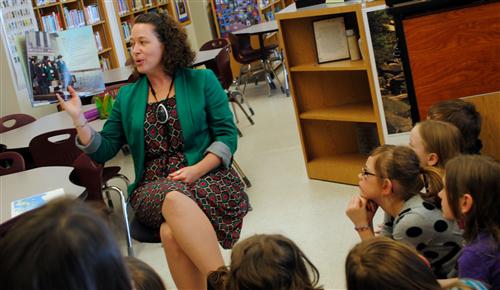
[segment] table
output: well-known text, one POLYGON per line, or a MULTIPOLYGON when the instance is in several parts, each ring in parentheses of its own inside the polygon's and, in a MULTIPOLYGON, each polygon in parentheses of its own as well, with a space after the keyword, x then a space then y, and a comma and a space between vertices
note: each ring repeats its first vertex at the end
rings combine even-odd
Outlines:
MULTIPOLYGON (((104 82, 106 86, 109 86, 121 83, 126 82, 133 71, 133 66, 127 66, 104 71, 103 74, 104 82)), ((195 57, 194 61, 191 67, 201 66, 215 60, 216 57, 223 48, 218 48, 216 49, 207 50, 201 51, 197 51, 195 57)))
MULTIPOLYGON (((65 111, 61 111, 44 116, 29 124, 4 133, 0 133, 0 144, 5 144, 9 148, 19 148, 28 147, 31 140, 34 137, 47 132, 63 129, 75 128, 72 121, 65 111)), ((97 119, 88 123, 95 131, 101 131, 106 120, 97 119)), ((95 108, 95 104, 92 104, 83 106, 83 110, 86 111, 90 109, 95 108)))
POLYGON ((50 167, 40 167, 16 173, 0 176, 0 224, 11 218, 11 203, 13 201, 60 188, 64 188, 64 193, 69 197, 77 198, 86 188, 75 185, 68 179, 73 167, 60 167, 52 166, 50 167))

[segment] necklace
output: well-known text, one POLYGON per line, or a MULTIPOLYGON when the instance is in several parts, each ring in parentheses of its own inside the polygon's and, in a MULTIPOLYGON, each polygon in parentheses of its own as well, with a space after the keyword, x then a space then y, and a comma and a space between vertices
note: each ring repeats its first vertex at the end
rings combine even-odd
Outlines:
MULTIPOLYGON (((148 78, 147 80, 149 88, 150 89, 153 96, 156 102, 158 102, 158 100, 156 96, 156 92, 150 82, 148 78)), ((166 98, 168 98, 170 94, 171 90, 173 86, 174 80, 174 76, 172 75, 171 81, 166 98)))
MULTIPOLYGON (((169 116, 168 111, 164 104, 162 103, 161 103, 157 105, 156 112, 156 116, 157 120, 160 124, 164 124, 167 123, 169 116)), ((147 79, 148 85, 154 98, 158 104, 158 100, 156 96, 156 93, 151 84, 149 80, 150 79, 147 79)), ((165 99, 169 97, 174 81, 174 76, 172 76, 172 78, 170 86, 167 95, 165 99)))

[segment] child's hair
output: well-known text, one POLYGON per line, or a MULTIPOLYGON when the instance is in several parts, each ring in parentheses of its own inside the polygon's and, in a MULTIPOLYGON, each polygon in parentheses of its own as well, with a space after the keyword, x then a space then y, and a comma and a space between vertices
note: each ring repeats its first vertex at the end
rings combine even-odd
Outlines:
POLYGON ((319 273, 317 269, 293 241, 281 235, 266 235, 262 234, 250 237, 236 244, 232 251, 230 269, 224 280, 225 289, 238 290, 267 290, 271 289, 276 290, 322 290, 323 288, 317 285, 319 281, 319 273))
POLYGON ((131 282, 118 246, 106 223, 95 210, 78 200, 63 199, 51 202, 46 205, 27 213, 12 226, 0 241, 0 279, 3 289, 41 290, 45 289, 58 290, 78 290, 82 289, 105 290, 127 290, 132 289, 131 282))
MULTIPOLYGON (((431 290, 440 290, 442 289, 435 278, 431 269, 426 262, 415 250, 404 244, 385 237, 378 237, 361 242, 348 253, 345 264, 346 282, 348 290, 398 290, 402 289, 409 290, 418 290, 422 289, 431 290)), ((460 289, 470 289, 470 287, 457 283, 451 286, 460 286, 460 289)))
POLYGON ((476 238, 479 232, 486 231, 491 234, 497 243, 500 243, 500 162, 488 156, 472 155, 461 155, 449 161, 445 168, 445 185, 447 198, 452 214, 458 219, 464 219, 464 235, 465 240, 470 242, 476 238), (468 213, 462 214, 460 210, 460 199, 466 193, 471 194, 473 201, 472 207, 468 213))
POLYGON ((464 141, 462 135, 456 126, 450 123, 436 120, 427 120, 417 124, 419 134, 422 140, 426 152, 431 153, 435 153, 438 157, 437 167, 443 169, 447 161, 456 156, 460 155, 464 149, 464 141))
POLYGON ((428 201, 438 204, 439 199, 437 195, 443 186, 439 169, 427 166, 423 167, 420 166, 420 161, 417 155, 411 148, 405 146, 383 145, 374 149, 370 155, 375 158, 375 171, 381 182, 385 177, 393 182, 393 190, 395 194, 405 201, 418 194, 428 201), (426 188, 426 193, 421 193, 421 189, 426 188))
POLYGON ((357 244, 348 254, 345 264, 346 282, 348 290, 360 290, 365 289, 378 290, 421 289, 436 290, 441 289, 433 274, 432 270, 418 254, 413 249, 406 245, 384 237, 377 237, 357 244))
POLYGON ((127 267, 132 280, 132 284, 134 285, 134 290, 167 290, 161 278, 155 270, 150 266, 144 262, 134 257, 124 257, 124 259, 127 267))
POLYGON ((481 129, 481 116, 476 110, 475 106, 471 103, 466 102, 460 99, 454 99, 440 102, 430 107, 427 115, 429 119, 448 122, 456 126, 462 134, 465 142, 464 151, 469 154, 479 154, 482 147, 482 143, 479 137, 481 129))

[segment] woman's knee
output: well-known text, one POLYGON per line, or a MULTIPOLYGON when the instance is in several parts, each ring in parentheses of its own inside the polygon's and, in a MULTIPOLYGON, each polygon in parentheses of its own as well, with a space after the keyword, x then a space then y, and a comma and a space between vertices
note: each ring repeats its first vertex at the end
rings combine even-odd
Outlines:
POLYGON ((197 205, 190 198, 186 196, 182 193, 177 191, 173 191, 166 194, 162 207, 162 212, 165 218, 166 218, 166 213, 169 211, 170 215, 175 214, 182 214, 184 206, 197 205))

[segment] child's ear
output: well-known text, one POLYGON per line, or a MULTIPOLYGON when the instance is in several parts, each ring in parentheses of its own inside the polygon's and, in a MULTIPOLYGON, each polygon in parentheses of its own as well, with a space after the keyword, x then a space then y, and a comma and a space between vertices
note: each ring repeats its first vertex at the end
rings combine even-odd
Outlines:
POLYGON ((387 178, 384 178, 382 184, 382 195, 387 195, 391 193, 392 193, 393 185, 391 180, 387 178))
POLYGON ((474 201, 472 197, 469 193, 465 193, 460 199, 460 209, 462 214, 466 214, 469 213, 473 205, 474 201))
POLYGON ((427 156, 427 165, 430 166, 436 166, 438 164, 439 160, 439 156, 435 153, 429 153, 427 156))

